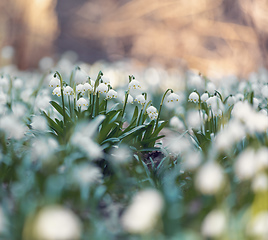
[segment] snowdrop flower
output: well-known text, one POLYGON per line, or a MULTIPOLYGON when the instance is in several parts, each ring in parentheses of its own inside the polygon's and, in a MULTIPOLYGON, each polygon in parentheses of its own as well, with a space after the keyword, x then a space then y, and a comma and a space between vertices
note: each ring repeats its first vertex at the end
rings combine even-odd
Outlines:
POLYGON ((13 103, 12 106, 12 111, 15 117, 16 116, 18 118, 20 118, 24 116, 27 112, 28 109, 26 107, 23 103, 15 102, 17 103, 13 103))
POLYGON ((253 100, 253 108, 256 109, 258 108, 260 103, 259 99, 258 99, 254 97, 253 100))
POLYGON ((23 82, 20 78, 16 78, 13 82, 13 87, 16 89, 21 89, 23 86, 23 82))
POLYGON ((187 152, 186 156, 184 158, 183 165, 185 170, 188 171, 192 171, 196 169, 200 165, 202 160, 202 156, 200 152, 198 151, 190 151, 192 152, 187 152))
POLYGON ((50 107, 51 109, 51 106, 49 102, 51 101, 51 97, 45 94, 38 94, 36 98, 34 107, 34 111, 39 113, 41 109, 41 111, 47 111, 50 107))
POLYGON ((210 97, 209 100, 208 98, 206 102, 208 106, 209 107, 210 107, 213 112, 217 114, 218 110, 221 109, 219 110, 224 110, 224 107, 222 102, 220 98, 216 96, 212 96, 214 97, 210 97))
POLYGON ((100 83, 96 90, 98 91, 96 92, 103 93, 107 93, 108 91, 108 86, 106 84, 102 83, 100 83))
POLYGON ((268 211, 262 211, 256 215, 250 223, 247 229, 248 229, 248 234, 255 237, 254 239, 266 240, 268 235, 268 230, 267 226, 268 220, 268 211))
POLYGON ((76 105, 79 107, 87 107, 89 104, 87 99, 86 101, 86 99, 82 97, 78 99, 76 105))
POLYGON ((128 147, 129 146, 124 146, 117 147, 119 146, 115 146, 111 151, 110 154, 112 162, 121 164, 128 163, 132 158, 132 154, 128 147))
POLYGON ((59 98, 61 95, 61 88, 60 87, 56 87, 53 91, 52 93, 53 95, 57 95, 59 98))
POLYGON ((108 99, 117 98, 118 95, 116 91, 112 89, 111 89, 107 92, 106 97, 108 99))
MULTIPOLYGON (((127 103, 129 103, 133 104, 133 100, 134 100, 132 96, 129 94, 127 99, 127 103)), ((122 103, 126 102, 125 101, 125 96, 123 96, 122 103)))
POLYGON ((207 90, 211 95, 215 92, 216 88, 215 84, 211 82, 208 82, 207 85, 207 89, 206 87, 207 90))
POLYGON ((47 122, 46 118, 45 118, 41 116, 34 116, 32 119, 31 127, 35 130, 46 131, 48 128, 47 122))
POLYGON ((152 106, 151 106, 147 108, 146 111, 148 115, 151 120, 157 119, 158 115, 158 112, 156 108, 152 106))
POLYGON ((201 90, 202 92, 205 86, 204 87, 204 83, 205 83, 201 76, 193 74, 192 74, 189 79, 188 81, 188 85, 190 88, 191 89, 195 90, 193 89, 195 89, 200 92, 201 90))
POLYGON ((1 118, 0 119, 0 128, 6 133, 7 137, 13 138, 15 139, 19 139, 23 138, 24 134, 26 130, 26 127, 20 123, 18 119, 13 115, 6 115, 1 118))
POLYGON ((169 103, 178 102, 179 100, 179 96, 177 94, 173 93, 169 94, 169 96, 167 98, 167 102, 169 103))
POLYGON ((88 74, 87 76, 86 72, 79 68, 78 67, 75 73, 75 79, 74 77, 76 84, 83 84, 88 81, 88 74))
POLYGON ((106 77, 101 76, 103 77, 101 78, 104 84, 108 86, 109 84, 110 86, 110 79, 106 77))
POLYGON ((167 140, 167 149, 173 154, 177 155, 185 153, 189 151, 192 151, 192 146, 188 139, 186 138, 174 136, 167 140))
POLYGON ((89 83, 85 83, 83 86, 82 91, 84 92, 89 91, 89 93, 93 93, 93 88, 89 83))
POLYGON ((175 129, 180 131, 185 130, 185 128, 184 124, 177 116, 173 116, 170 120, 169 123, 171 127, 175 129))
POLYGON ((53 88, 60 87, 60 79, 57 78, 57 76, 53 75, 52 78, 49 83, 49 86, 53 88))
POLYGON ((74 94, 74 93, 73 89, 69 86, 65 86, 67 87, 64 87, 63 93, 65 94, 63 95, 68 95, 69 96, 74 94))
POLYGON ((161 195, 158 191, 151 189, 147 189, 149 190, 144 190, 137 193, 133 198, 132 202, 128 208, 124 211, 122 216, 121 221, 123 227, 126 231, 131 233, 138 234, 145 233, 151 231, 154 227, 159 216, 160 215, 164 205, 163 199, 161 195))
POLYGON ((76 87, 76 93, 82 93, 83 91, 83 84, 78 84, 76 87))
POLYGON ((252 185, 251 186, 253 191, 256 192, 267 192, 268 190, 268 176, 264 173, 260 173, 262 174, 259 174, 255 177, 254 178, 252 182, 252 185))
POLYGON ((210 113, 210 117, 213 117, 211 115, 212 113, 214 117, 220 117, 221 118, 223 114, 221 109, 217 109, 216 111, 212 109, 212 111, 210 113))
POLYGON ((199 96, 196 92, 192 92, 189 96, 189 97, 188 101, 196 103, 200 102, 199 101, 199 96))
POLYGON ((233 105, 235 105, 233 104, 237 101, 236 100, 235 96, 230 95, 227 100, 226 103, 228 107, 229 105, 229 107, 233 105))
POLYGON ((266 85, 262 87, 261 92, 264 98, 268 98, 268 85, 266 85))
POLYGON ((2 92, 0 88, 0 103, 1 105, 5 105, 7 102, 8 97, 7 96, 3 91, 2 92))
POLYGON ((246 180, 250 179, 254 176, 256 172, 256 168, 255 153, 253 149, 247 149, 240 153, 234 165, 234 169, 237 176, 240 180, 246 180))
POLYGON ((9 87, 9 80, 6 76, 2 76, 1 78, 0 76, 0 90, 1 88, 5 91, 7 91, 7 90, 9 87))
POLYGON ((144 105, 146 102, 144 95, 140 94, 141 95, 136 96, 135 101, 142 105, 144 105))
POLYGON ((256 166, 257 171, 260 171, 268 169, 268 157, 267 159, 268 153, 268 148, 266 147, 262 147, 258 149, 255 156, 256 166))
MULTIPOLYGON (((33 231, 29 231, 34 235, 32 236, 25 236, 25 239, 48 240, 65 240, 69 239, 76 240, 80 239, 82 230, 82 225, 80 219, 70 210, 64 207, 56 205, 47 206, 42 208, 34 218, 34 221, 31 221, 33 226, 28 226, 33 231)), ((27 228, 27 223, 25 227, 27 228)), ((23 232, 29 232, 25 231, 23 232)))
POLYGON ((219 191, 222 186, 224 182, 224 178, 223 171, 221 167, 221 166, 216 163, 212 162, 208 162, 200 168, 196 175, 195 184, 196 188, 202 193, 206 195, 211 195, 215 194, 219 191))
POLYGON ((138 89, 142 89, 141 88, 140 82, 136 80, 133 80, 129 83, 128 88, 129 90, 133 90, 134 88, 134 90, 138 89))
POLYGON ((103 176, 100 168, 97 167, 92 164, 80 164, 73 169, 73 178, 76 183, 80 185, 84 185, 87 186, 92 184, 101 183, 102 183, 103 179, 102 180, 103 176))
POLYGON ((206 102, 209 97, 209 94, 207 93, 203 93, 201 96, 201 103, 206 102))
POLYGON ((240 93, 238 93, 235 95, 236 101, 236 102, 241 101, 245 100, 244 99, 244 95, 240 93))
POLYGON ((212 238, 216 238, 221 236, 224 232, 226 228, 227 220, 225 215, 223 211, 221 210, 213 210, 207 215, 206 216, 202 223, 201 230, 203 236, 212 238))

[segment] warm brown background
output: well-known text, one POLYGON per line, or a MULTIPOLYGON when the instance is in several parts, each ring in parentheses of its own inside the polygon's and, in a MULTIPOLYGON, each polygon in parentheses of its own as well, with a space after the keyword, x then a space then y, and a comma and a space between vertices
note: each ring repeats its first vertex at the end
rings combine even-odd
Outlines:
POLYGON ((55 57, 67 50, 73 50, 78 53, 79 59, 91 63, 100 60, 114 61, 129 58, 135 63, 146 65, 153 63, 161 64, 167 67, 187 66, 197 69, 206 74, 236 74, 244 77, 250 72, 256 70, 261 66, 268 66, 267 52, 268 48, 268 0, 90 0, 0 0, 0 47, 7 45, 13 45, 16 51, 14 61, 20 68, 24 69, 36 67, 39 59, 46 55, 55 57))

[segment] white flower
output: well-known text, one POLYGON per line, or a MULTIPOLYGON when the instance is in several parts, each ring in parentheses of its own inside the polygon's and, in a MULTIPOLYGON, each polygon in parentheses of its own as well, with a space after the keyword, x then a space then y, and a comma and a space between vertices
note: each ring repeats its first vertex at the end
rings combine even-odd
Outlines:
POLYGON ((57 95, 59 98, 61 95, 61 88, 60 87, 56 87, 53 91, 52 93, 53 95, 57 95))
POLYGON ((35 116, 32 118, 32 122, 31 125, 33 129, 37 130, 44 131, 48 129, 47 121, 44 117, 40 116, 35 116))
POLYGON ((255 162, 256 160, 256 167, 257 171, 260 171, 268 169, 268 148, 266 147, 262 147, 258 149, 255 156, 256 157, 255 162))
POLYGON ((208 82, 207 84, 207 88, 206 88, 209 93, 212 94, 215 92, 216 88, 215 84, 211 82, 208 82))
MULTIPOLYGON (((128 94, 127 103, 131 103, 132 104, 134 99, 133 98, 130 94, 128 94)), ((125 96, 124 95, 122 101, 124 104, 125 100, 125 96)))
POLYGON ((110 85, 110 79, 106 77, 103 77, 102 75, 102 80, 105 85, 110 85))
POLYGON ((208 195, 216 194, 220 189, 222 186, 224 182, 224 178, 223 171, 221 167, 221 166, 216 163, 212 162, 208 162, 200 168, 196 175, 195 184, 196 188, 202 193, 208 195))
POLYGON ((240 153, 234 165, 234 169, 236 174, 238 178, 242 180, 246 180, 250 179, 254 176, 256 172, 256 168, 255 153, 253 149, 247 149, 240 153))
POLYGON ((201 103, 206 102, 209 97, 209 94, 207 93, 203 93, 201 96, 201 103))
POLYGON ((67 96, 73 95, 74 91, 73 90, 70 86, 66 86, 65 88, 64 86, 64 92, 63 90, 64 95, 69 95, 67 96))
POLYGON ((217 113, 219 109, 221 110, 225 109, 224 108, 223 104, 220 98, 216 96, 212 96, 214 97, 210 97, 209 100, 208 98, 206 102, 209 108, 210 106, 211 108, 211 109, 213 112, 217 113))
POLYGON ((8 89, 9 85, 9 79, 7 77, 3 76, 1 77, 0 78, 0 87, 5 91, 8 89))
POLYGON ((76 92, 78 93, 82 93, 83 91, 83 84, 78 84, 76 87, 76 92))
POLYGON ((134 90, 142 88, 141 87, 140 82, 137 80, 133 80, 129 83, 128 88, 130 90, 134 89, 134 90))
POLYGON ((82 97, 78 99, 76 105, 80 107, 85 107, 89 105, 88 100, 82 97))
POLYGON ((178 102, 179 100, 179 96, 177 94, 173 93, 171 93, 167 98, 167 102, 169 103, 178 102))
POLYGON ((135 101, 142 105, 144 105, 146 102, 144 95, 140 94, 141 95, 136 96, 135 101))
POLYGON ((187 170, 192 171, 196 169, 200 164, 202 160, 202 156, 200 152, 198 151, 190 151, 192 152, 188 152, 185 157, 183 163, 184 169, 187 170))
POLYGON ((266 85, 262 87, 261 92, 263 96, 263 97, 268 98, 268 85, 266 85))
POLYGON ((188 101, 196 103, 200 102, 199 101, 199 96, 196 92, 192 92, 189 96, 189 97, 188 101))
POLYGON ((80 164, 73 169, 73 175, 74 181, 80 185, 89 185, 97 183, 102 183, 102 180, 103 176, 101 171, 100 168, 97 167, 91 164, 80 164))
POLYGON ((202 91, 204 88, 204 83, 205 83, 201 76, 193 74, 194 75, 191 75, 188 81, 188 86, 191 87, 189 88, 194 90, 195 89, 198 91, 202 91))
POLYGON ((75 76, 75 80, 76 84, 85 84, 83 83, 87 82, 88 78, 88 75, 85 73, 87 72, 85 72, 79 68, 76 70, 75 76))
POLYGON ((108 86, 106 84, 102 83, 100 83, 96 90, 98 91, 96 92, 103 93, 107 93, 108 91, 108 86))
POLYGON ((235 96, 230 95, 227 100, 226 103, 228 107, 229 105, 229 107, 235 104, 236 100, 235 96))
POLYGON ((240 93, 237 93, 235 96, 237 103, 239 101, 243 101, 244 99, 244 95, 240 93))
POLYGON ((120 163, 118 164, 128 163, 132 158, 132 154, 128 147, 123 145, 124 146, 117 147, 119 146, 116 146, 112 149, 110 154, 111 158, 114 163, 120 163))
POLYGON ((254 178, 252 182, 252 186, 251 186, 254 192, 262 192, 260 191, 267 192, 268 190, 268 176, 264 173, 260 173, 262 174, 259 174, 255 177, 254 178))
POLYGON ((85 83, 83 86, 82 91, 84 92, 89 91, 89 93, 92 93, 93 92, 93 88, 89 83, 85 83))
POLYGON ((12 104, 12 110, 14 114, 14 116, 16 116, 18 118, 25 116, 25 113, 26 115, 28 109, 26 107, 23 103, 16 102, 12 104))
POLYGON ((107 92, 106 97, 108 99, 117 98, 118 95, 116 91, 112 89, 111 89, 107 92))
POLYGON ((250 235, 255 237, 257 237, 253 239, 266 240, 267 240, 268 233, 268 229, 267 225, 268 221, 268 211, 263 211, 257 214, 250 223, 249 227, 247 228, 250 235))
POLYGON ((54 74, 53 76, 49 83, 49 86, 53 88, 60 87, 60 79, 58 79, 56 75, 56 77, 54 77, 54 74))
POLYGON ((253 108, 256 109, 259 107, 260 101, 260 100, 254 97, 253 100, 253 108))
POLYGON ((169 122, 170 126, 176 129, 177 130, 181 131, 185 129, 184 123, 176 116, 173 116, 170 120, 169 122))
MULTIPOLYGON (((80 219, 70 210, 61 206, 54 205, 48 206, 41 209, 38 213, 33 222, 32 221, 33 226, 31 226, 33 235, 33 239, 40 240, 65 240, 69 239, 76 240, 80 239, 82 225, 80 219)), ((28 237, 32 239, 29 235, 28 237)))
POLYGON ((179 155, 177 154, 183 154, 189 151, 192 151, 191 146, 191 144, 187 138, 180 137, 174 136, 169 139, 168 138, 167 145, 167 149, 173 154, 179 155))
POLYGON ((227 223, 226 217, 223 211, 221 210, 213 210, 207 215, 202 223, 201 230, 203 236, 208 237, 215 238, 219 237, 224 233, 226 226, 226 221, 227 223))
POLYGON ((163 208, 164 204, 163 198, 159 192, 150 188, 149 190, 144 190, 136 194, 133 198, 132 202, 128 208, 124 212, 122 216, 121 221, 123 228, 127 231, 131 233, 145 233, 151 231, 154 227, 163 208))
POLYGON ((16 89, 21 89, 23 86, 23 82, 20 78, 16 78, 13 82, 13 87, 16 89))
POLYGON ((203 118, 201 117, 203 117, 199 111, 195 110, 189 110, 187 114, 187 124, 189 128, 199 129, 201 126, 203 122, 203 118))
POLYGON ((6 136, 12 138, 16 139, 22 139, 26 130, 25 126, 13 115, 6 115, 1 118, 0 119, 0 128, 8 135, 6 136))
POLYGON ((146 111, 148 115, 151 120, 157 119, 158 115, 158 112, 156 108, 152 106, 151 106, 147 108, 146 111))

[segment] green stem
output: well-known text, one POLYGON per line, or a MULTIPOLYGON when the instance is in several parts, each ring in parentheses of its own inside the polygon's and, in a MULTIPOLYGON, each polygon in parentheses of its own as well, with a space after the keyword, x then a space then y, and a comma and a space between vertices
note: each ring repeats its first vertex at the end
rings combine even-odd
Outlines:
POLYGON ((63 91, 63 82, 62 77, 58 71, 57 72, 56 70, 55 75, 58 75, 60 79, 61 89, 62 104, 63 110, 64 124, 64 128, 66 125, 66 117, 65 113, 66 115, 65 110, 64 98, 63 91))

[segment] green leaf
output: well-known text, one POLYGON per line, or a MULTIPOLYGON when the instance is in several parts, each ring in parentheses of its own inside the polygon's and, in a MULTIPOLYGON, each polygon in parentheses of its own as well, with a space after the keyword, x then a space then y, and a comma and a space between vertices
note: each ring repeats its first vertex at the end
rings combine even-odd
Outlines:
POLYGON ((48 122, 48 124, 50 127, 51 128, 58 134, 56 135, 60 135, 63 134, 63 128, 62 128, 55 122, 43 111, 42 114, 43 112, 43 114, 46 118, 48 122))
MULTIPOLYGON (((50 101, 50 103, 54 108, 56 110, 63 116, 64 116, 63 112, 63 108, 56 102, 54 101, 50 101)), ((71 118, 70 117, 67 113, 67 111, 65 111, 66 122, 67 121, 72 122, 71 118)))
POLYGON ((142 133, 146 127, 145 125, 141 125, 139 126, 138 126, 134 128, 127 132, 125 132, 120 136, 119 137, 120 141, 121 140, 125 138, 130 136, 131 135, 133 137, 138 135, 142 133))

